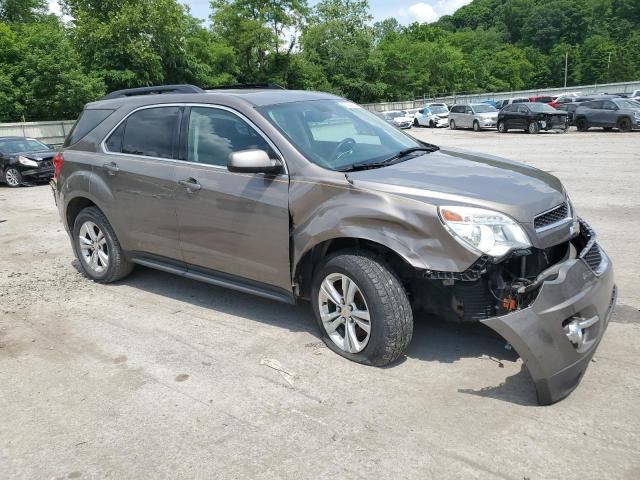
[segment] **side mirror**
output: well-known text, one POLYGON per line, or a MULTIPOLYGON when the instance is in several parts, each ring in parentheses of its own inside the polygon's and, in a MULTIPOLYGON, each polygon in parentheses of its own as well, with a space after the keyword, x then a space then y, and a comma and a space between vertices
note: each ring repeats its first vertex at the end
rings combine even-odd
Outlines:
POLYGON ((266 151, 262 150, 255 149, 233 152, 229 155, 228 160, 227 167, 230 172, 245 173, 254 173, 277 174, 282 172, 282 165, 279 160, 271 159, 266 151))

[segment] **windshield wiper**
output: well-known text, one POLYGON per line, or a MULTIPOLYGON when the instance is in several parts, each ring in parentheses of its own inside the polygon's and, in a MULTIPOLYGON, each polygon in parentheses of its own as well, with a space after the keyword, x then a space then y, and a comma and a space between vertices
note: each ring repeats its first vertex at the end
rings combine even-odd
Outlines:
POLYGON ((386 167, 395 163, 399 160, 415 152, 422 151, 431 153, 438 150, 438 148, 434 146, 424 146, 422 147, 413 147, 405 149, 381 161, 375 162, 368 162, 356 163, 338 171, 345 172, 349 172, 386 167))

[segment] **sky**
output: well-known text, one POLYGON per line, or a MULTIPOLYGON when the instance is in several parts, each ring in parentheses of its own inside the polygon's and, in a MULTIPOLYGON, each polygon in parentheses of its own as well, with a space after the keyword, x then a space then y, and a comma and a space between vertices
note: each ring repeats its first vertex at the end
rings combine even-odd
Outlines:
MULTIPOLYGON (((471 0, 425 0, 421 1, 411 0, 369 0, 370 9, 371 13, 374 17, 374 21, 382 20, 393 17, 397 19, 400 24, 409 24, 415 21, 422 23, 436 21, 440 16, 450 14, 462 6, 471 2, 471 0)), ((179 0, 191 7, 192 15, 206 20, 209 14, 209 0, 179 0)), ((60 14, 59 6, 57 0, 49 0, 50 11, 60 14)), ((309 5, 317 4, 317 0, 308 0, 309 5)))

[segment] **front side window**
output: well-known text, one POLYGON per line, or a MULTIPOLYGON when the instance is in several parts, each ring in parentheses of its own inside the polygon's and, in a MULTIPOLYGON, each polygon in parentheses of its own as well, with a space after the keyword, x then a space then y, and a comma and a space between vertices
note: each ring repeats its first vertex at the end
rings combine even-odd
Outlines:
POLYGON ((202 107, 193 107, 189 118, 188 151, 187 158, 190 162, 221 166, 227 166, 229 155, 233 152, 255 149, 263 150, 274 156, 268 143, 256 130, 235 114, 222 109, 202 107))
POLYGON ((529 112, 526 106, 522 105, 519 105, 518 110, 519 113, 525 114, 529 113, 529 112))
POLYGON ((537 103, 533 103, 529 105, 529 107, 533 112, 540 113, 554 113, 556 110, 552 107, 546 104, 537 103))
POLYGON ((613 101, 604 101, 603 104, 603 109, 608 110, 617 110, 617 108, 613 101))
POLYGON ((337 100, 315 100, 269 105, 258 108, 260 113, 286 136, 291 143, 310 161, 325 168, 333 170, 344 170, 358 164, 382 161, 407 149, 425 147, 378 117, 352 102, 337 100))
POLYGON ((105 143, 109 151, 135 155, 139 155, 163 158, 173 158, 175 139, 178 129, 180 117, 180 107, 155 107, 137 111, 130 115, 111 135, 105 143))

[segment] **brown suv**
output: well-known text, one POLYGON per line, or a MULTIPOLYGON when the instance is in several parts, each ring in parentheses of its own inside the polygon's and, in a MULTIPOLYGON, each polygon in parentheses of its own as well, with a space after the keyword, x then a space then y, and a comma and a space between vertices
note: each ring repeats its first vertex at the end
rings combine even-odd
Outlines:
POLYGON ((372 365, 388 365, 404 353, 412 336, 414 311, 462 322, 482 322, 501 334, 523 358, 535 382, 540 403, 551 403, 565 397, 578 383, 603 334, 615 302, 616 291, 610 260, 597 243, 593 231, 577 216, 559 179, 523 164, 467 152, 445 151, 412 138, 355 104, 329 94, 265 88, 204 91, 192 86, 165 86, 115 92, 106 99, 88 105, 55 160, 54 195, 76 255, 88 277, 103 283, 124 279, 137 264, 287 302, 309 298, 324 341, 334 351, 351 360, 372 365))

